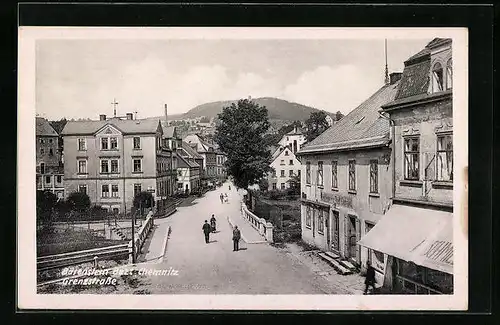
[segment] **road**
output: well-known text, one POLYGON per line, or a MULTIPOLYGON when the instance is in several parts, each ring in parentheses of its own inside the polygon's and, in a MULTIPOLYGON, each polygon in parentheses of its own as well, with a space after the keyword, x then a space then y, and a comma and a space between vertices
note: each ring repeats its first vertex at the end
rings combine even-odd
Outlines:
MULTIPOLYGON (((165 219, 157 220, 157 224, 168 223, 172 230, 164 258, 147 265, 148 270, 165 270, 166 275, 149 275, 148 290, 153 294, 175 293, 182 294, 332 294, 325 279, 312 272, 309 268, 282 250, 267 244, 248 244, 241 242, 240 251, 234 252, 232 245, 232 230, 226 218, 239 212, 240 198, 234 187, 229 192, 227 182, 223 187, 207 193, 186 206, 180 206, 177 212, 165 219), (212 212, 217 217, 217 233, 211 235, 209 244, 205 243, 202 228, 203 222, 210 219, 212 212), (218 197, 222 191, 228 193, 229 202, 222 205, 218 197)), ((163 232, 157 232, 158 236, 163 236, 163 232)), ((156 240, 159 244, 163 240, 156 240)))

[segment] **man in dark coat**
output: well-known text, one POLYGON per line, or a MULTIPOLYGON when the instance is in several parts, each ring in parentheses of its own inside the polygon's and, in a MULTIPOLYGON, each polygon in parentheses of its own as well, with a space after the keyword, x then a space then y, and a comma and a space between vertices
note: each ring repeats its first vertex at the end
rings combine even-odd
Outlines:
POLYGON ((210 220, 210 223, 212 232, 215 232, 216 230, 216 219, 213 213, 212 216, 210 220))
POLYGON ((222 204, 224 199, 222 192, 220 195, 220 200, 222 204))
POLYGON ((370 286, 373 288, 373 292, 375 289, 375 281, 376 283, 375 276, 375 269, 371 266, 371 262, 369 260, 367 263, 367 269, 365 279, 365 287, 364 294, 366 295, 370 286))
POLYGON ((233 251, 238 251, 239 249, 239 241, 241 237, 241 235, 240 231, 236 225, 233 230, 233 238, 232 236, 233 244, 233 251))
POLYGON ((205 241, 208 245, 209 241, 209 236, 211 231, 211 227, 207 220, 205 220, 205 222, 202 228, 203 231, 205 236, 205 241))

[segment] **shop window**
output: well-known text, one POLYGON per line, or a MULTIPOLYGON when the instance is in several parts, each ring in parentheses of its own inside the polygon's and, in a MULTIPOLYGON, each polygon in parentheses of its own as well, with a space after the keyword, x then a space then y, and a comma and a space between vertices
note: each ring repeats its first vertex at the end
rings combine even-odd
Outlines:
POLYGON ((405 174, 404 175, 405 179, 412 180, 419 180, 419 138, 412 137, 410 138, 404 138, 404 170, 405 174))
POLYGON ((453 139, 452 134, 447 134, 445 135, 437 135, 437 155, 436 159, 437 167, 437 181, 453 181, 453 139))

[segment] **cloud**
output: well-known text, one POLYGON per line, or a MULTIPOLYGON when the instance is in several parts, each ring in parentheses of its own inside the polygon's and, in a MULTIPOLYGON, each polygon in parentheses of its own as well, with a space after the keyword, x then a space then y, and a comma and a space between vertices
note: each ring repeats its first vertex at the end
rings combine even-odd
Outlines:
POLYGON ((379 81, 370 77, 362 70, 352 65, 341 65, 336 67, 326 66, 320 66, 312 70, 307 71, 301 74, 294 83, 287 86, 284 91, 284 95, 286 99, 306 105, 333 112, 340 111, 345 114, 349 112, 371 95, 381 85, 379 81))

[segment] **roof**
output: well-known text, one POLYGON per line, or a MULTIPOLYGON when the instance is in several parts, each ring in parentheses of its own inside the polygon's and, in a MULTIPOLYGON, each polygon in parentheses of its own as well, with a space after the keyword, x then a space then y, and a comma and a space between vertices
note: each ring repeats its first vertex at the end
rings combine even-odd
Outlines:
POLYGON ((190 156, 196 159, 203 159, 203 156, 202 156, 187 143, 184 141, 182 141, 182 146, 181 148, 190 156))
POLYGON ((301 135, 305 133, 303 131, 302 128, 298 127, 296 128, 295 128, 287 133, 285 134, 288 135, 301 135))
POLYGON ((36 117, 36 136, 58 136, 58 134, 46 119, 41 117, 36 117))
POLYGON ((163 137, 166 138, 173 138, 176 133, 176 127, 174 126, 169 126, 167 123, 167 121, 160 121, 163 131, 163 137))
POLYGON ((200 167, 200 165, 199 164, 195 162, 185 158, 179 155, 178 158, 178 168, 193 168, 200 167))
POLYGON ((313 153, 320 151, 332 151, 372 147, 386 145, 389 141, 389 121, 379 115, 379 111, 382 105, 393 100, 397 91, 399 81, 393 84, 389 84, 382 87, 370 97, 356 108, 313 140, 305 145, 298 151, 297 155, 313 153))
POLYGON ((124 120, 117 118, 113 118, 105 121, 98 120, 90 121, 68 121, 62 132, 63 135, 80 135, 89 134, 87 135, 95 134, 99 130, 106 125, 111 125, 115 127, 125 134, 131 134, 156 133, 159 126, 159 119, 124 120))
POLYGON ((429 85, 430 59, 429 55, 425 60, 405 66, 399 85, 399 88, 395 98, 396 99, 404 98, 422 94, 426 94, 428 91, 429 85))

